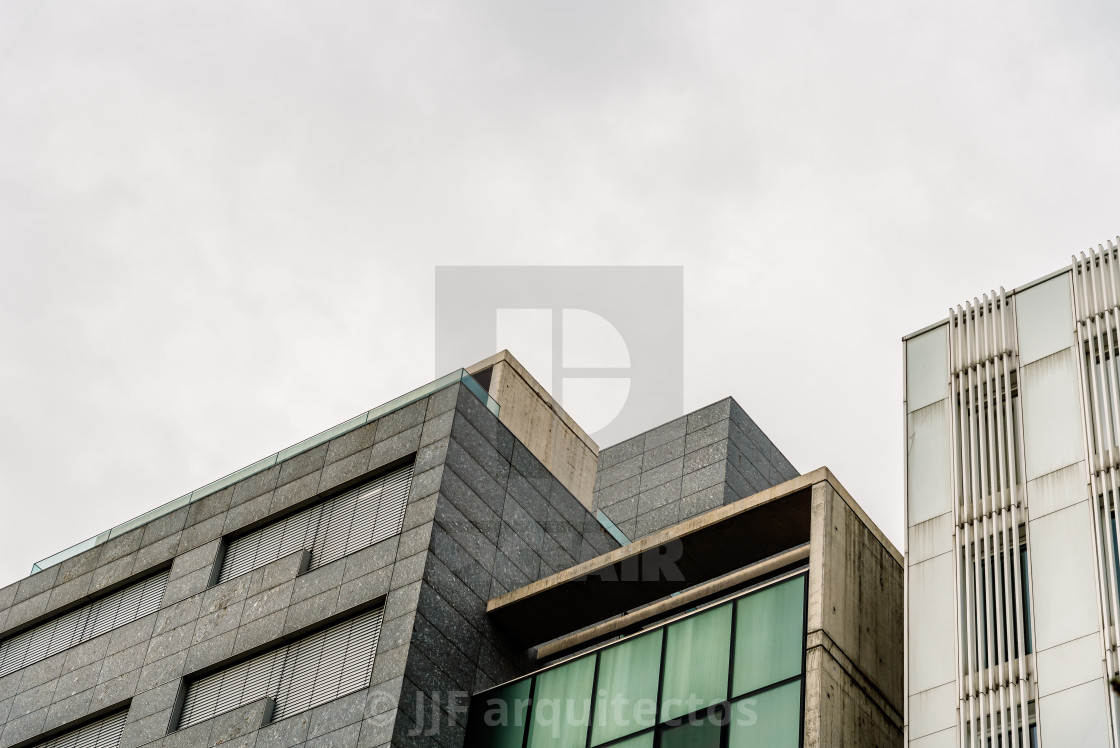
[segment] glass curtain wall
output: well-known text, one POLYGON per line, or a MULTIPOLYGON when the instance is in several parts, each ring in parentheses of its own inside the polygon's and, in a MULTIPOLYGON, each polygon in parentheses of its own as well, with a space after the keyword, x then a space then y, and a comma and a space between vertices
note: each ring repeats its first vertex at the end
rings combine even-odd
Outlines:
POLYGON ((475 696, 471 703, 467 748, 797 748, 801 746, 806 598, 806 575, 802 574, 703 610, 475 696))

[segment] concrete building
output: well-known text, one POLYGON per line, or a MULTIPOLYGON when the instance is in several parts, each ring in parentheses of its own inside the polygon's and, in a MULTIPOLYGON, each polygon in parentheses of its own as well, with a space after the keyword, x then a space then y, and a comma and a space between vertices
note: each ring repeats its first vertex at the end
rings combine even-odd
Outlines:
POLYGON ((1120 472, 1120 342, 1120 263, 1116 239, 1047 276, 1006 293, 1003 289, 951 308, 949 317, 905 338, 907 577, 906 735, 911 746, 1120 746, 1120 711, 1107 681, 1119 673, 1116 514, 1120 472))
POLYGON ((29 577, 0 590, 0 748, 337 748, 505 746, 696 745, 897 746, 902 737, 902 558, 826 468, 800 476, 731 398, 602 451, 515 359, 504 352, 385 404, 37 563, 29 577), (530 693, 520 720, 488 717, 495 693, 530 693), (571 719, 547 720, 549 703, 571 719))

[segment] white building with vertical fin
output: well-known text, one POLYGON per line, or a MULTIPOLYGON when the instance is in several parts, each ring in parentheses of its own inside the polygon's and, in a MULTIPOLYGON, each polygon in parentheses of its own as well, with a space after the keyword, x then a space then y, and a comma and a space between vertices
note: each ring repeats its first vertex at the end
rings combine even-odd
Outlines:
POLYGON ((1070 266, 1011 291, 999 290, 952 307, 948 318, 905 337, 906 521, 906 743, 917 748, 1018 748, 1083 746, 1120 747, 1120 704, 1108 681, 1120 673, 1120 551, 1116 540, 1120 487, 1120 243, 1120 238, 1074 258, 1070 266))

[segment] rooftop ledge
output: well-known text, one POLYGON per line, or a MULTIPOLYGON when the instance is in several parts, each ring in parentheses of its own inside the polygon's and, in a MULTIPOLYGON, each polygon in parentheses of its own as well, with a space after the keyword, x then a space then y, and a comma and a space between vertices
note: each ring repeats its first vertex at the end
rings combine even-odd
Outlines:
POLYGON ((178 509, 212 494, 253 475, 386 415, 445 388, 461 382, 486 405, 496 417, 499 413, 499 405, 464 368, 442 377, 260 460, 180 497, 33 564, 30 574, 34 574, 178 509))
POLYGON ((722 506, 615 550, 490 600, 486 608, 489 617, 519 643, 530 646, 551 640, 805 544, 809 542, 812 487, 824 481, 830 484, 901 566, 904 558, 860 507, 827 467, 823 467, 728 505, 722 506), (678 575, 658 573, 676 568, 678 575))

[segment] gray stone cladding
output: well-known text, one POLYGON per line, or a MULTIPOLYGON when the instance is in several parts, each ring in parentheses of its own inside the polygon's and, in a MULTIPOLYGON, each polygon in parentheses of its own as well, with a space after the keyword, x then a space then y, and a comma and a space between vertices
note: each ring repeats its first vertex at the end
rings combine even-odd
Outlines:
POLYGON ((712 509, 751 495, 800 475, 792 465, 733 398, 727 398, 601 451, 599 457, 593 504, 595 510, 601 510, 632 540, 645 536, 712 509))
POLYGON ((473 692, 524 673, 531 665, 525 652, 510 646, 484 615, 487 599, 617 547, 600 525, 468 390, 455 385, 0 590, 0 640, 160 569, 170 567, 170 581, 158 612, 0 678, 0 748, 35 744, 45 734, 127 705, 129 712, 120 748, 212 748, 223 743, 242 748, 350 748, 416 744, 461 747, 466 698, 449 694, 473 692), (370 687, 261 728, 266 702, 254 703, 168 735, 171 714, 184 676, 232 663, 377 604, 384 604, 384 620, 370 687), (401 534, 314 570, 300 574, 301 551, 216 586, 208 586, 222 536, 260 525, 369 478, 373 473, 415 453, 415 472, 401 534), (445 722, 434 736, 416 735, 416 708, 431 710, 431 703, 441 704, 445 722))

